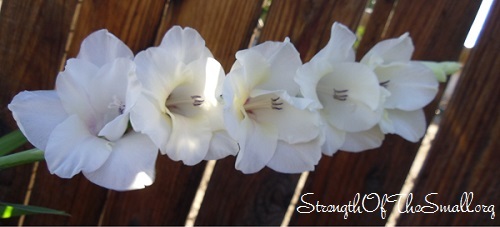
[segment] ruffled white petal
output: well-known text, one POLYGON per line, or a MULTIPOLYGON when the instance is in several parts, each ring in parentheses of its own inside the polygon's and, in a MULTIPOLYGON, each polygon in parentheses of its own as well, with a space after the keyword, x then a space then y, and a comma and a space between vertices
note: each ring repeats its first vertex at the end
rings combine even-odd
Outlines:
POLYGON ((177 114, 171 114, 172 124, 172 130, 166 149, 166 153, 172 160, 177 161, 181 160, 185 165, 194 165, 203 160, 207 153, 209 148, 212 135, 210 124, 204 117, 187 117, 177 114))
POLYGON ((268 81, 270 77, 270 69, 271 65, 265 58, 262 54, 252 49, 245 49, 247 50, 238 51, 236 54, 236 58, 237 60, 233 66, 227 77, 240 77, 239 80, 244 81, 247 87, 251 89, 268 81))
POLYGON ((409 37, 409 33, 406 33, 397 38, 384 40, 378 43, 362 58, 361 63, 363 63, 371 66, 375 66, 381 64, 388 64, 394 62, 404 62, 410 60, 414 50, 414 47, 411 38, 409 37))
POLYGON ((91 134, 83 121, 75 115, 71 115, 56 127, 51 134, 45 150, 45 157, 50 172, 64 178, 70 178, 81 171, 88 172, 96 171, 108 158, 111 152, 113 145, 113 143, 97 137, 91 134))
POLYGON ((96 184, 106 188, 120 191, 127 190, 141 189, 152 184, 155 177, 155 164, 158 153, 158 151, 156 147, 148 137, 142 134, 134 132, 130 132, 125 135, 118 141, 114 144, 113 149, 109 157, 101 167, 94 171, 88 172, 84 171, 83 173, 87 179, 96 184))
POLYGON ((120 139, 122 137, 126 130, 128 126, 129 118, 129 113, 125 114, 123 114, 116 117, 116 118, 109 122, 99 131, 98 136, 102 136, 111 141, 116 141, 120 139))
POLYGON ((16 95, 8 106, 9 110, 11 110, 14 118, 16 121, 18 126, 25 136, 27 137, 28 141, 41 150, 45 150, 50 134, 56 126, 65 120, 68 116, 64 109, 56 92, 54 91, 25 91, 16 95))
POLYGON ((267 166, 276 171, 284 173, 299 173, 307 171, 313 171, 315 166, 319 161, 321 157, 321 140, 318 138, 309 142, 292 144, 279 140, 276 151, 274 155, 267 165, 267 166))
POLYGON ((191 28, 187 27, 183 29, 179 26, 175 26, 169 29, 163 38, 160 47, 164 49, 172 55, 176 57, 180 62, 187 64, 198 59, 212 57, 212 55, 209 50, 205 46, 205 41, 197 31, 191 28))
MULTIPOLYGON (((185 66, 181 63, 172 55, 162 48, 152 47, 137 54, 134 60, 137 67, 137 76, 144 89, 144 93, 154 98, 159 106, 165 106, 165 101, 169 95, 174 89, 185 81, 189 75, 183 73, 185 66)), ((162 111, 165 111, 166 107, 162 107, 162 111)))
POLYGON ((91 34, 86 38, 83 41, 81 45, 80 51, 77 57, 79 59, 83 59, 90 62, 98 67, 100 67, 107 63, 111 62, 117 58, 124 58, 133 59, 133 54, 126 44, 125 44, 115 36, 104 29, 102 29, 91 34))
POLYGON ((382 143, 384 138, 384 134, 380 130, 379 126, 375 126, 370 129, 365 131, 351 133, 347 132, 345 136, 345 140, 343 144, 340 148, 342 150, 352 152, 359 152, 380 147, 382 143))
MULTIPOLYGON (((92 93, 88 90, 94 85, 89 82, 97 75, 99 68, 87 61, 78 59, 71 59, 68 60, 64 71, 59 74, 56 79, 56 90, 58 95, 65 110, 69 114, 76 114, 88 125, 96 125, 102 122, 96 122, 97 117, 97 113, 94 109, 88 94, 92 93)), ((98 131, 102 125, 100 126, 94 126, 94 134, 98 131)))
POLYGON ((156 146, 160 148, 160 150, 164 155, 167 151, 166 148, 172 129, 172 125, 170 117, 164 113, 160 111, 160 108, 155 101, 151 101, 151 99, 147 96, 141 96, 134 107, 131 109, 130 116, 130 121, 132 125, 135 130, 143 133, 149 136, 156 146))
POLYGON ((254 173, 264 168, 275 153, 278 141, 278 134, 275 128, 269 125, 259 124, 249 118, 245 118, 240 125, 240 131, 238 134, 238 141, 240 144, 240 150, 236 159, 235 168, 246 174, 254 173))
POLYGON ((331 31, 331 35, 329 41, 325 47, 321 50, 313 57, 311 61, 315 61, 321 58, 331 63, 336 62, 353 62, 355 59, 355 54, 352 48, 356 40, 356 36, 349 28, 342 24, 335 22, 332 26, 331 31))
POLYGON ((325 140, 324 144, 322 146, 322 153, 326 155, 331 156, 338 151, 338 150, 343 144, 345 140, 345 138, 346 132, 338 129, 331 125, 327 123, 321 129, 325 140))
POLYGON ((324 76, 319 82, 317 88, 318 97, 324 107, 323 112, 327 115, 327 119, 332 125, 341 130, 352 132, 367 130, 375 125, 380 119, 381 112, 377 110, 380 104, 380 90, 376 76, 368 67, 358 63, 340 63, 332 65, 334 70, 329 74, 324 76), (336 94, 339 97, 335 98, 336 94))
POLYGON ((437 93, 438 89, 438 82, 431 70, 417 62, 407 62, 409 63, 393 64, 377 67, 375 71, 381 83, 386 82, 385 87, 390 91, 391 95, 387 97, 383 107, 393 109, 395 108, 409 111, 419 109, 423 107, 432 101, 437 93))
POLYGON ((424 113, 422 109, 420 109, 413 111, 405 111, 394 109, 388 109, 387 112, 390 120, 395 131, 389 131, 387 127, 382 127, 385 125, 381 123, 381 128, 384 133, 392 133, 397 134, 409 141, 413 142, 417 142, 424 136, 426 128, 426 121, 424 113))
MULTIPOLYGON (((268 73, 272 76, 268 76, 266 81, 258 84, 254 89, 271 90, 279 89, 287 91, 292 96, 296 96, 299 92, 299 87, 293 79, 295 77, 297 69, 303 64, 300 58, 299 53, 290 41, 288 39, 283 42, 274 42, 268 41, 254 47, 251 51, 255 51, 261 54, 260 58, 264 59, 270 65, 268 73)), ((247 59, 241 59, 245 67, 248 63, 247 59)), ((259 75, 255 73, 249 73, 248 75, 252 76, 259 75)), ((250 67, 256 67, 260 68, 263 66, 247 66, 250 67)))
POLYGON ((280 110, 270 108, 253 110, 252 116, 257 122, 272 125, 278 130, 278 139, 282 140, 287 143, 293 144, 298 143, 304 143, 312 140, 318 137, 320 121, 319 114, 308 109, 301 109, 296 106, 294 102, 300 102, 300 98, 290 97, 286 92, 277 92, 277 93, 260 96, 269 99, 269 103, 271 103, 271 99, 275 99, 280 98, 274 103, 282 103, 279 106, 280 110))
POLYGON ((315 60, 317 61, 311 61, 301 66, 297 71, 297 75, 295 78, 296 83, 299 84, 301 93, 304 97, 310 99, 314 101, 313 108, 319 109, 324 108, 320 101, 318 96, 317 89, 319 81, 325 76, 329 74, 333 71, 331 64, 325 61, 315 60))
POLYGON ((218 160, 230 155, 234 156, 238 153, 239 149, 239 146, 237 142, 229 136, 229 134, 224 130, 220 130, 214 132, 211 140, 209 149, 205 157, 204 156, 204 160, 218 160))

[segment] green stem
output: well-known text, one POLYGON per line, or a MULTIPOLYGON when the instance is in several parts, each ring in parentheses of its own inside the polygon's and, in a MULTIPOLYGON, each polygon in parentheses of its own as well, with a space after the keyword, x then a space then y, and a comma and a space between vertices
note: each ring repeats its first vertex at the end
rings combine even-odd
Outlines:
POLYGON ((27 140, 20 130, 16 130, 12 132, 5 135, 0 138, 0 156, 2 156, 8 154, 14 150, 27 142, 27 140))
POLYGON ((11 167, 24 164, 31 163, 44 160, 44 152, 38 149, 34 148, 34 149, 27 150, 25 151, 19 152, 5 156, 0 157, 0 170, 11 167))

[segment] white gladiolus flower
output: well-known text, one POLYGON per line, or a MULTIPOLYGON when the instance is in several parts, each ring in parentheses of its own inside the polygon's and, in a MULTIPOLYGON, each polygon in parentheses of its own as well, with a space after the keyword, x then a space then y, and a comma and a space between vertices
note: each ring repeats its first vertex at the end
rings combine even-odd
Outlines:
POLYGON ((201 36, 194 29, 175 26, 166 33, 159 47, 153 47, 139 53, 135 59, 137 66, 137 75, 143 86, 143 93, 131 114, 131 124, 138 130, 148 135, 160 150, 162 154, 166 154, 172 159, 176 161, 182 160, 186 165, 194 165, 205 159, 219 159, 229 155, 235 155, 238 150, 238 144, 230 138, 224 128, 222 117, 222 106, 219 102, 224 74, 222 67, 213 57, 201 36))
MULTIPOLYGON (((378 43, 362 58, 361 62, 374 70, 381 86, 387 89, 390 93, 384 103, 384 114, 380 124, 380 128, 383 133, 394 133, 399 135, 409 141, 416 142, 425 134, 426 124, 424 113, 422 108, 433 100, 438 90, 438 82, 434 73, 431 69, 420 62, 416 61, 411 61, 411 57, 414 47, 411 39, 407 32, 398 38, 385 40, 378 43)), ((446 64, 442 66, 443 71, 449 71, 456 70, 456 65, 452 64, 446 64)))
MULTIPOLYGON (((369 130, 380 121, 382 112, 381 104, 384 100, 386 93, 379 85, 377 78, 372 69, 363 64, 355 62, 352 46, 357 38, 347 27, 335 22, 332 27, 331 36, 327 45, 307 63, 300 67, 296 81, 300 86, 303 96, 314 100, 324 123, 322 131, 326 141, 323 147, 323 153, 330 156, 343 146, 349 150, 351 140, 346 140, 346 135, 369 130)), ((354 146, 363 146, 358 144, 354 146)))
POLYGON ((117 38, 105 30, 100 30, 88 36, 82 43, 80 52, 76 58, 68 60, 64 71, 57 76, 56 85, 56 90, 42 91, 25 91, 16 95, 8 107, 13 113, 19 127, 33 145, 38 148, 45 151, 45 158, 50 172, 64 178, 71 178, 80 171, 92 182, 104 187, 117 190, 129 190, 143 188, 154 182, 155 166, 158 150, 147 136, 128 129, 129 115, 130 109, 136 104, 141 88, 135 73, 135 65, 132 60, 133 54, 129 48, 117 38))
POLYGON ((240 150, 236 159, 236 168, 244 173, 254 173, 267 166, 277 171, 287 173, 296 173, 313 170, 321 156, 322 137, 319 136, 319 126, 320 122, 317 113, 310 110, 312 101, 302 98, 298 98, 299 88, 293 79, 301 62, 299 54, 288 39, 283 42, 265 42, 252 48, 236 52, 236 61, 224 82, 223 96, 225 103, 224 120, 228 131, 233 138, 239 142, 240 150))

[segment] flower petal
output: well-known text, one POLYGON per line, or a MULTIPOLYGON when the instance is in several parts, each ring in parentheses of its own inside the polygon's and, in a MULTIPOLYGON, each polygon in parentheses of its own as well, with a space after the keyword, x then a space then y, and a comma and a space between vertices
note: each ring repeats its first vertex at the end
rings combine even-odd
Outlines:
POLYGON ((414 50, 414 47, 411 38, 409 37, 409 33, 406 33, 397 38, 384 40, 378 43, 364 56, 360 62, 371 66, 375 66, 381 64, 388 64, 394 62, 402 62, 410 60, 414 50))
MULTIPOLYGON (((293 79, 295 77, 297 69, 302 65, 299 53, 293 45, 288 39, 283 42, 275 42, 267 41, 250 49, 257 52, 261 55, 261 57, 270 65, 267 77, 264 83, 259 83, 254 89, 271 90, 285 90, 292 96, 296 96, 299 92, 299 87, 293 79)), ((245 59, 239 59, 245 67, 247 63, 245 59)), ((253 77, 258 76, 249 72, 248 76, 253 77)))
MULTIPOLYGON (((152 47, 137 54, 134 60, 137 67, 137 76, 142 84, 145 93, 154 98, 159 106, 164 106, 167 98, 174 89, 185 81, 187 76, 182 73, 184 65, 177 60, 174 56, 169 53, 164 49, 156 47, 152 47)), ((162 110, 165 111, 166 107, 162 107, 162 110)))
POLYGON ((188 117, 178 114, 171 114, 172 124, 172 131, 169 140, 167 144, 166 153, 172 160, 177 161, 181 160, 185 165, 194 165, 203 160, 207 153, 209 148, 212 135, 210 124, 205 117, 188 117))
POLYGON ((107 139, 111 141, 115 141, 120 139, 125 132, 127 128, 129 120, 129 114, 127 113, 128 114, 123 114, 116 117, 116 118, 109 122, 99 131, 98 136, 103 136, 107 139))
POLYGON ((25 91, 16 95, 8 106, 9 110, 11 110, 14 118, 16 121, 18 126, 25 136, 27 137, 28 141, 41 150, 45 150, 50 134, 58 124, 64 121, 68 117, 56 92, 57 91, 25 91))
POLYGON ((322 147, 322 153, 326 155, 331 156, 338 151, 340 147, 341 147, 345 140, 345 138, 346 132, 338 129, 328 123, 324 123, 326 124, 322 127, 322 133, 325 137, 325 141, 322 147))
POLYGON ((318 163, 321 157, 321 139, 317 138, 317 139, 304 143, 290 144, 286 142, 279 140, 276 151, 274 155, 267 165, 267 166, 276 171, 284 173, 299 173, 307 171, 313 171, 315 167, 318 163))
POLYGON ((108 158, 111 152, 113 144, 103 139, 96 137, 90 133, 87 127, 82 120, 75 115, 71 115, 56 127, 51 134, 45 150, 45 157, 49 169, 51 173, 63 178, 70 178, 81 171, 88 172, 94 171, 100 167, 108 158))
MULTIPOLYGON (((399 135, 405 139, 412 142, 417 142, 424 136, 426 129, 426 122, 425 115, 422 109, 420 109, 413 111, 405 111, 394 109, 387 109, 388 117, 392 122, 395 131, 385 131, 388 128, 382 127, 382 131, 385 133, 394 133, 399 135)), ((383 124, 380 125, 383 126, 383 124)))
POLYGON ((111 62, 117 58, 124 58, 133 59, 133 54, 131 50, 119 39, 115 36, 107 31, 106 29, 102 29, 91 34, 88 37, 84 39, 81 45, 80 51, 77 57, 79 59, 83 59, 92 63, 98 67, 100 67, 107 63, 111 62))
POLYGON ((198 59, 212 57, 212 55, 209 50, 205 46, 205 41, 197 31, 191 28, 187 27, 183 29, 179 26, 174 26, 170 29, 169 29, 163 38, 160 47, 166 50, 174 56, 181 62, 187 64, 198 59))
POLYGON ((92 78, 96 76, 99 69, 88 61, 77 59, 68 60, 64 71, 59 74, 56 79, 56 90, 58 95, 65 110, 69 114, 76 114, 88 125, 96 124, 97 113, 91 104, 88 94, 91 94, 88 89, 94 86, 90 83, 92 78))
POLYGON ((270 77, 270 64, 263 55, 253 49, 247 49, 236 52, 236 58, 237 60, 228 74, 227 77, 240 77, 239 80, 242 80, 251 90, 258 85, 265 83, 270 77))
POLYGON ((432 101, 437 93, 439 84, 432 71, 420 63, 416 62, 410 62, 406 63, 397 63, 376 67, 375 72, 379 79, 380 83, 385 83, 385 87, 390 91, 391 95, 387 97, 383 107, 393 109, 395 108, 409 111, 419 109, 423 107, 432 101))
POLYGON ((380 104, 380 95, 381 89, 375 74, 367 67, 358 63, 338 63, 333 65, 333 72, 324 76, 319 82, 317 88, 318 97, 324 107, 322 111, 332 125, 339 129, 351 132, 364 131, 374 126, 380 120, 381 112, 377 111, 380 104))
POLYGON ((384 134, 380 130, 379 126, 375 126, 370 129, 365 131, 352 133, 346 132, 344 144, 339 148, 342 150, 352 152, 359 152, 380 147, 382 143, 384 138, 384 134))
POLYGON ((356 40, 356 36, 349 28, 342 24, 336 22, 332 25, 331 32, 329 41, 325 47, 321 50, 313 57, 311 61, 315 61, 321 58, 330 62, 343 62, 345 61, 350 62, 354 62, 355 58, 355 54, 353 48, 352 48, 356 40))
POLYGON ((151 101, 150 97, 145 95, 140 97, 135 106, 131 109, 130 116, 130 121, 134 129, 135 130, 143 133, 149 136, 156 146, 160 148, 160 150, 164 155, 167 151, 166 148, 169 137, 172 129, 172 125, 171 120, 168 115, 160 111, 160 107, 157 106, 155 101, 151 101))
POLYGON ((282 109, 275 109, 269 108, 253 110, 253 114, 250 114, 257 122, 269 125, 273 125, 277 130, 279 139, 291 144, 308 142, 318 137, 320 121, 319 114, 304 108, 300 109, 296 103, 300 102, 303 98, 290 97, 286 92, 277 92, 273 94, 263 95, 258 98, 266 97, 271 104, 271 100, 276 100, 275 103, 280 104, 278 108, 282 109))
POLYGON ((218 160, 230 155, 236 156, 239 150, 239 146, 236 141, 231 138, 227 132, 223 130, 219 130, 214 132, 211 140, 209 149, 205 157, 204 156, 204 160, 218 160))
POLYGON ((158 154, 158 150, 152 141, 146 136, 142 134, 134 132, 130 132, 125 135, 118 141, 114 144, 113 149, 109 157, 101 167, 94 171, 88 172, 84 171, 83 173, 87 179, 96 184, 106 188, 120 191, 127 190, 141 189, 152 184, 155 177, 155 164, 158 154))
POLYGON ((295 78, 296 83, 299 84, 301 93, 304 97, 310 99, 314 101, 313 108, 323 108, 323 106, 318 98, 317 89, 318 84, 321 79, 322 78, 333 71, 332 66, 328 62, 319 60, 314 60, 316 61, 311 61, 301 66, 297 71, 297 75, 295 78))
POLYGON ((278 138, 278 134, 275 128, 269 125, 260 124, 248 118, 245 118, 240 125, 240 131, 238 134, 238 141, 240 144, 240 151, 239 151, 236 159, 235 168, 246 174, 257 172, 266 166, 276 151, 278 138))

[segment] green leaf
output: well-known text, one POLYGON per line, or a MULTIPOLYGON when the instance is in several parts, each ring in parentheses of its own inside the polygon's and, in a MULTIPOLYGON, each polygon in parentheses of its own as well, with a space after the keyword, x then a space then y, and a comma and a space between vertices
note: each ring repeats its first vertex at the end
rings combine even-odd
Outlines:
POLYGON ((27 140, 20 130, 16 130, 12 132, 7 134, 0 138, 0 156, 2 156, 8 154, 17 148, 21 146, 27 142, 27 140))
POLYGON ((10 167, 11 167, 24 164, 31 163, 44 160, 44 152, 38 149, 37 150, 36 148, 28 150, 0 157, 0 170, 10 167))
POLYGON ((36 214, 51 214, 58 215, 71 216, 63 211, 61 211, 47 208, 36 206, 31 206, 25 205, 0 202, 0 218, 4 218, 2 219, 8 218, 15 217, 23 215, 36 214))

